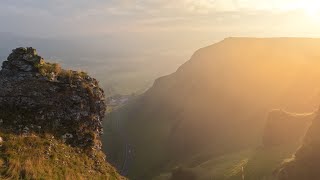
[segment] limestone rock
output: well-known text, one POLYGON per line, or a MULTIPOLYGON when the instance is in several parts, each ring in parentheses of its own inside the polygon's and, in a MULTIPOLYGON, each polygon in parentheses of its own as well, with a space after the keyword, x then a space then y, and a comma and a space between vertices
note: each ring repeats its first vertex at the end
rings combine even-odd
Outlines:
POLYGON ((7 60, 3 62, 0 74, 0 112, 1 126, 16 133, 37 133, 48 132, 53 134, 57 137, 61 137, 66 134, 73 134, 67 137, 66 142, 73 146, 82 147, 87 147, 90 149, 100 149, 101 144, 99 138, 103 131, 101 122, 104 116, 106 107, 104 91, 100 88, 96 79, 90 77, 86 73, 68 70, 64 70, 58 65, 45 62, 42 57, 38 55, 35 49, 31 48, 17 48, 12 51, 7 60))
POLYGON ((26 72, 35 71, 36 69, 35 65, 37 64, 41 64, 43 61, 43 59, 39 56, 37 54, 36 50, 30 47, 28 48, 21 48, 23 47, 15 49, 14 49, 12 53, 8 56, 7 61, 4 63, 3 64, 2 68, 7 70, 16 71, 22 71, 26 72))

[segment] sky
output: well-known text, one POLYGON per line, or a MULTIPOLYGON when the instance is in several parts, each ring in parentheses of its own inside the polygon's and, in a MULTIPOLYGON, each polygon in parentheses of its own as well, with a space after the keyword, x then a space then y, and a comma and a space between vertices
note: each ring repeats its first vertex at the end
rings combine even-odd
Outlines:
MULTIPOLYGON (((188 31, 209 31, 226 30, 235 24, 244 26, 251 23, 251 26, 258 26, 257 19, 263 20, 266 18, 276 21, 281 15, 284 20, 286 15, 300 13, 311 21, 318 16, 316 11, 320 10, 320 3, 315 0, 173 0, 102 0, 39 0, 1 0, 0 5, 0 21, 3 26, 1 31, 10 31, 29 34, 38 33, 43 36, 48 34, 52 36, 57 35, 86 35, 94 33, 102 34, 128 32, 131 33, 135 32, 188 31)), ((289 25, 292 22, 282 22, 289 25)), ((245 28, 249 31, 250 27, 245 28)))
POLYGON ((80 68, 93 73, 98 77, 113 79, 118 83, 119 79, 123 80, 125 87, 127 82, 136 82, 141 81, 152 82, 157 77, 174 72, 181 64, 190 59, 191 55, 198 49, 215 43, 228 37, 320 37, 320 1, 316 0, 0 0, 0 59, 4 59, 11 50, 18 46, 32 46, 37 49, 40 54, 46 58, 60 62, 73 69, 76 63, 80 68))
POLYGON ((136 46, 153 51, 157 49, 166 49, 166 51, 183 51, 189 52, 231 36, 262 37, 296 36, 315 37, 320 37, 320 2, 316 0, 147 0, 41 0, 0 0, 0 32, 12 33, 30 37, 55 38, 96 38, 103 37, 110 40, 110 43, 123 44, 128 44, 132 47, 136 46))

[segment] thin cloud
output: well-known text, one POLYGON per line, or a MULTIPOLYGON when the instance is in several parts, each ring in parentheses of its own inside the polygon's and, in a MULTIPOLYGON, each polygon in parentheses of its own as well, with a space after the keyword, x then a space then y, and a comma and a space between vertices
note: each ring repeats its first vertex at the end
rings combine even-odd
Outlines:
POLYGON ((75 0, 50 0, 46 1, 40 0, 2 0, 0 3, 0 23, 6 25, 1 29, 3 31, 44 35, 66 34, 64 35, 80 34, 103 33, 113 33, 143 31, 150 29, 153 31, 164 29, 166 31, 173 31, 182 30, 186 27, 185 31, 196 29, 211 29, 218 24, 222 28, 226 28, 231 24, 237 24, 239 20, 244 24, 249 24, 249 26, 255 26, 254 16, 248 16, 245 14, 254 14, 262 18, 267 14, 273 15, 280 12, 287 14, 298 9, 302 2, 312 2, 315 0, 212 0, 154 0, 150 1, 144 0, 75 0))

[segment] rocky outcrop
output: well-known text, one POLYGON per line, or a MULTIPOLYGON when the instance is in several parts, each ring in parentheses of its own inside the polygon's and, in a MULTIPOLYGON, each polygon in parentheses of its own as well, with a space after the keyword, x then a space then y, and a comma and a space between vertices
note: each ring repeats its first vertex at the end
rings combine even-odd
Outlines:
POLYGON ((0 123, 2 127, 15 133, 27 134, 36 133, 50 133, 61 139, 72 146, 93 149, 101 149, 101 144, 99 137, 103 131, 101 122, 105 112, 105 101, 104 91, 100 88, 96 79, 90 77, 86 73, 68 70, 64 70, 57 64, 45 62, 43 58, 37 54, 36 50, 32 48, 17 48, 12 51, 7 60, 3 62, 0 74, 0 123))
POLYGON ((267 120, 263 136, 263 146, 268 147, 279 145, 297 143, 301 141, 305 134, 311 122, 314 117, 314 113, 299 114, 291 113, 281 110, 273 110, 268 113, 267 120))
POLYGON ((300 180, 305 179, 312 180, 316 180, 320 179, 320 173, 318 169, 320 165, 320 114, 318 111, 317 115, 313 121, 304 138, 303 144, 297 151, 291 161, 284 163, 280 169, 278 175, 278 180, 300 180))

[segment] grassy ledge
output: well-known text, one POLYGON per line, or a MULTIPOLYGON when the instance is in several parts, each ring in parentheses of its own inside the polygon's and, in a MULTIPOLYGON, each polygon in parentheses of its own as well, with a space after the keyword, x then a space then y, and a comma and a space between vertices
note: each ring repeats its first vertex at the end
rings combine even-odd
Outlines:
POLYGON ((0 179, 63 179, 70 180, 93 179, 99 179, 112 180, 125 179, 120 176, 112 166, 105 162, 105 156, 102 152, 98 152, 95 159, 99 159, 101 161, 94 160, 80 149, 71 147, 56 139, 52 135, 48 134, 41 136, 33 135, 25 136, 7 133, 2 129, 0 127, 0 137, 2 137, 4 141, 0 146, 0 179))

